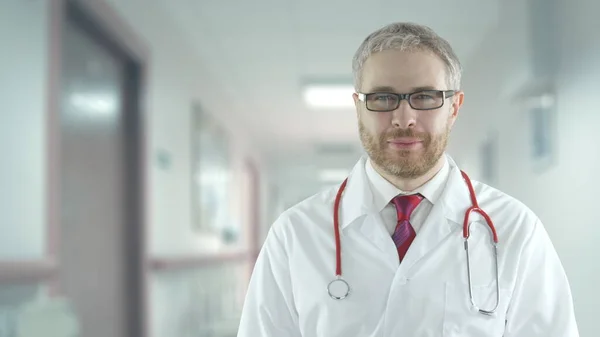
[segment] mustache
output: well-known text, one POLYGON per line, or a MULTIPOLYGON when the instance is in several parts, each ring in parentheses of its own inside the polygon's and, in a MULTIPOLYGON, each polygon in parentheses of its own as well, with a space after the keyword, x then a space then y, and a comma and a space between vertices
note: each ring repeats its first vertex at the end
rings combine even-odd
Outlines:
POLYGON ((400 138, 405 137, 416 138, 422 141, 426 141, 430 139, 430 135, 425 132, 417 132, 412 129, 396 129, 384 134, 382 134, 381 139, 384 140, 391 138, 400 138))

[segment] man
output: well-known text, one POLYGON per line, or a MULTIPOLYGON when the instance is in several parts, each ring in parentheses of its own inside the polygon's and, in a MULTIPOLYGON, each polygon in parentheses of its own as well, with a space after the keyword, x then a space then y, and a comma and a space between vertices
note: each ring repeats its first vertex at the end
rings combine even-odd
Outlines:
POLYGON ((460 90, 461 66, 450 45, 430 29, 416 24, 396 22, 369 35, 356 52, 353 63, 356 91, 354 95, 361 141, 368 155, 354 167, 342 192, 337 188, 316 195, 285 211, 272 226, 257 262, 249 287, 239 329, 239 337, 455 336, 556 337, 577 337, 578 333, 569 285, 560 261, 541 222, 532 211, 512 197, 478 182, 472 182, 477 201, 494 223, 497 236, 497 274, 492 234, 483 216, 470 212, 469 222, 468 261, 463 236, 463 220, 468 209, 474 203, 470 196, 470 181, 445 152, 448 137, 463 103, 464 93, 460 90), (343 281, 334 281, 335 288, 327 287, 338 274, 343 281), (340 248, 336 248, 336 231, 339 235, 340 248), (340 217, 334 223, 334 211, 340 217))

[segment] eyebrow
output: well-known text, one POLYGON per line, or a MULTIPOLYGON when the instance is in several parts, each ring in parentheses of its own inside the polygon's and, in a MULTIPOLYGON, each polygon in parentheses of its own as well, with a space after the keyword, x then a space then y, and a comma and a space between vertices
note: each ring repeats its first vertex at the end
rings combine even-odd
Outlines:
MULTIPOLYGON (((371 89, 369 92, 388 92, 395 93, 398 91, 393 88, 389 86, 379 86, 371 89)), ((417 92, 427 90, 438 90, 434 87, 432 86, 423 86, 419 87, 413 87, 410 92, 417 92)))

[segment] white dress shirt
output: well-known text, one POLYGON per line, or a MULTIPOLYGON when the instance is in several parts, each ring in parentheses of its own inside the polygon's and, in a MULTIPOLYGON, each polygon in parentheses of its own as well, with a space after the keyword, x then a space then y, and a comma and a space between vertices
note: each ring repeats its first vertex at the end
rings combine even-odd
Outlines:
POLYGON ((373 194, 373 204, 380 213, 388 231, 392 235, 397 224, 397 215, 395 206, 391 202, 392 199, 401 194, 406 195, 420 193, 424 198, 411 215, 410 222, 417 234, 434 204, 437 202, 441 194, 448 179, 450 170, 448 162, 444 154, 444 165, 433 178, 417 189, 409 192, 400 190, 388 181, 375 170, 370 159, 366 161, 365 169, 370 188, 373 194))

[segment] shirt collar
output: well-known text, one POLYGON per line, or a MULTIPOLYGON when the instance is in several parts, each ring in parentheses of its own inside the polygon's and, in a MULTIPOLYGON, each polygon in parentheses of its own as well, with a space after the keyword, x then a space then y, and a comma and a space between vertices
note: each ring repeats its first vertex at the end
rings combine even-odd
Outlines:
POLYGON ((373 167, 371 160, 367 158, 365 165, 365 169, 367 180, 373 196, 373 206, 378 213, 396 196, 402 194, 412 194, 419 193, 425 197, 430 202, 434 204, 438 201, 449 175, 450 167, 445 155, 444 158, 444 165, 433 178, 420 187, 413 191, 402 191, 396 187, 380 175, 373 167))

